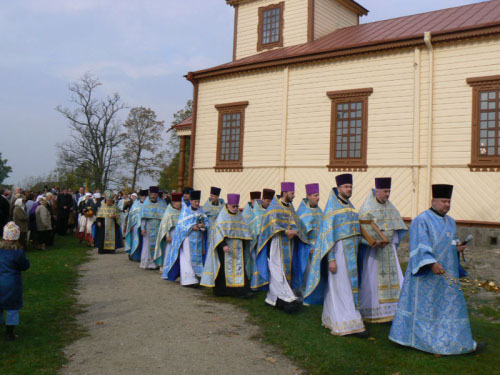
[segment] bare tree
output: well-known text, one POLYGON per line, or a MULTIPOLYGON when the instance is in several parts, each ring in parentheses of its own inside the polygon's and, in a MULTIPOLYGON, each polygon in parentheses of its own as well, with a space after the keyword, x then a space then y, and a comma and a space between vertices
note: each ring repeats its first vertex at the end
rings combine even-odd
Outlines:
POLYGON ((153 177, 159 175, 162 156, 164 153, 159 150, 163 142, 162 135, 164 131, 164 121, 158 121, 155 112, 149 108, 139 107, 132 108, 124 125, 126 132, 121 135, 125 139, 123 155, 124 161, 132 168, 132 175, 130 179, 132 192, 135 190, 137 181, 139 176, 144 174, 153 177))
MULTIPOLYGON (((87 72, 79 81, 70 85, 71 98, 74 108, 58 106, 56 110, 69 120, 70 139, 64 143, 57 145, 58 150, 59 167, 74 171, 82 168, 88 172, 94 186, 99 189, 105 190, 117 169, 118 163, 118 148, 122 140, 119 123, 116 117, 118 112, 126 107, 121 101, 119 94, 115 93, 103 99, 96 98, 98 87, 102 85, 99 80, 87 72)), ((86 176, 78 176, 83 178, 86 176)))

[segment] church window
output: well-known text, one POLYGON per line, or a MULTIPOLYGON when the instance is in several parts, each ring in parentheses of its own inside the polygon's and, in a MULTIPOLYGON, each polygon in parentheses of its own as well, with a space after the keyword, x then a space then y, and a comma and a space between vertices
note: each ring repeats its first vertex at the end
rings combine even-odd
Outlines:
POLYGON ((496 171, 500 170, 500 76, 483 77, 470 78, 466 81, 472 88, 472 133, 471 162, 469 165, 472 171, 485 171, 489 170, 496 171))
POLYGON ((367 167, 367 130, 368 98, 374 90, 371 88, 346 90, 327 92, 327 96, 331 99, 332 112, 331 117, 330 161, 328 167, 330 171, 342 171, 346 170, 359 171, 365 171, 367 167))
POLYGON ((283 47, 283 25, 284 2, 259 8, 258 13, 259 11, 258 35, 257 50, 259 51, 276 47, 283 47))
POLYGON ((235 103, 220 104, 215 106, 219 113, 217 143, 217 158, 215 167, 216 171, 240 171, 242 167, 243 140, 244 128, 245 109, 248 105, 248 102, 237 102, 235 103))

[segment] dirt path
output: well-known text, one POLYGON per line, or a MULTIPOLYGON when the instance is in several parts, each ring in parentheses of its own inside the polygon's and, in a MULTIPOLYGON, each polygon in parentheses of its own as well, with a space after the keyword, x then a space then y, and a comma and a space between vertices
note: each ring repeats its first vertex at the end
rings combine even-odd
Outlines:
POLYGON ((250 338, 259 332, 257 327, 247 322, 245 313, 231 305, 207 300, 201 291, 184 288, 177 283, 162 281, 158 271, 146 271, 139 269, 138 263, 130 262, 122 251, 115 255, 93 255, 91 261, 82 267, 83 276, 78 290, 80 303, 87 305, 87 312, 79 316, 80 323, 87 327, 90 335, 67 347, 65 352, 70 361, 62 370, 62 374, 117 374, 122 375, 141 374, 293 374, 297 367, 271 348, 250 338))

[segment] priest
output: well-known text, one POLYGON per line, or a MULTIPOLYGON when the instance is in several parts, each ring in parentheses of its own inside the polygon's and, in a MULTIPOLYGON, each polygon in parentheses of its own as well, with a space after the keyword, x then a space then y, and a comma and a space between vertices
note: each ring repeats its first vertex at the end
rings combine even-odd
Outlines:
POLYGON ((142 246, 140 268, 150 270, 158 269, 160 267, 154 263, 152 259, 156 245, 156 241, 161 221, 164 213, 167 207, 164 201, 159 199, 159 189, 156 185, 149 188, 149 197, 147 197, 141 207, 140 215, 137 229, 141 234, 143 238, 143 242, 142 246))
POLYGON ((263 216, 273 199, 275 195, 275 191, 271 189, 263 189, 262 200, 256 200, 253 205, 252 219, 249 223, 250 233, 251 238, 250 247, 250 252, 252 261, 249 265, 251 269, 252 278, 251 283, 253 289, 257 281, 254 277, 255 266, 255 262, 257 254, 257 245, 259 236, 261 232, 261 228, 263 216))
POLYGON ((298 247, 299 245, 308 243, 305 233, 305 229, 296 214, 292 203, 295 196, 295 184, 291 182, 283 182, 281 186, 282 194, 279 200, 274 198, 263 217, 262 224, 262 229, 258 239, 256 261, 256 269, 254 277, 255 287, 270 286, 265 301, 268 305, 290 312, 296 312, 301 304, 291 287, 300 270, 294 260, 294 252, 301 251, 307 251, 305 246, 298 247))
POLYGON ((353 177, 350 173, 336 176, 337 187, 332 189, 326 206, 315 246, 308 277, 305 295, 305 302, 309 304, 323 304, 322 323, 332 334, 340 336, 354 334, 362 338, 369 338, 358 308, 358 281, 357 258, 358 247, 361 239, 361 231, 358 216, 350 200, 353 188, 353 177))
POLYGON ((463 293, 459 281, 459 253, 464 251, 465 246, 459 241, 455 221, 446 214, 450 211, 453 185, 433 185, 431 208, 418 215, 411 223, 410 232, 410 256, 394 320, 390 332, 389 339, 401 345, 412 347, 425 352, 443 355, 455 355, 473 352, 478 348, 472 337, 468 313, 463 293))
POLYGON ((201 191, 197 190, 191 190, 190 195, 190 207, 184 204, 175 228, 171 245, 168 251, 165 255, 166 257, 161 278, 167 280, 174 282, 180 275, 180 284, 187 287, 197 287, 199 284, 199 277, 201 277, 203 270, 204 257, 206 249, 206 231, 209 224, 209 220, 200 206, 201 191))
POLYGON ((250 200, 245 206, 242 213, 243 217, 246 221, 248 223, 250 223, 254 216, 254 212, 253 210, 257 201, 261 200, 261 194, 260 190, 255 192, 250 192, 250 200))
POLYGON ((359 212, 359 218, 361 226, 368 234, 371 244, 363 237, 359 248, 358 259, 359 289, 359 308, 364 321, 371 323, 380 323, 391 322, 394 317, 401 288, 403 281, 403 277, 396 250, 407 232, 407 227, 395 206, 389 201, 392 181, 390 177, 375 178, 375 188, 368 195, 359 212), (372 223, 376 226, 385 237, 383 243, 373 230, 372 223))
POLYGON ((172 193, 171 197, 171 201, 164 213, 160 226, 159 232, 157 237, 155 250, 153 260, 156 264, 162 268, 166 259, 165 254, 168 252, 171 245, 173 235, 182 207, 182 193, 172 193))
POLYGON ((124 233, 125 237, 125 252, 129 254, 129 260, 140 262, 141 258, 142 249, 143 241, 142 234, 137 229, 139 224, 142 205, 148 196, 148 189, 144 189, 139 191, 139 199, 136 199, 130 208, 124 233))
POLYGON ((239 210, 240 194, 228 194, 227 199, 227 204, 220 212, 214 224, 212 232, 213 234, 207 252, 207 256, 200 285, 212 288, 215 296, 227 296, 247 298, 252 296, 249 279, 251 270, 247 266, 251 261, 249 249, 250 241, 251 240, 249 227, 239 210))
POLYGON ((120 225, 120 213, 114 201, 113 194, 108 190, 104 192, 105 203, 98 208, 93 229, 94 238, 94 242, 99 254, 114 254, 117 249, 122 247, 122 239, 120 225))
POLYGON ((221 191, 221 189, 217 187, 211 187, 210 195, 203 207, 204 212, 209 219, 210 223, 210 227, 207 229, 210 229, 215 221, 219 213, 223 208, 225 203, 223 199, 219 198, 221 191))
POLYGON ((297 256, 295 260, 298 264, 300 271, 294 281, 296 283, 292 286, 294 290, 300 290, 302 294, 305 289, 305 282, 313 252, 315 244, 322 218, 322 211, 318 204, 320 199, 319 188, 319 183, 313 183, 305 185, 306 193, 306 198, 303 199, 297 211, 297 215, 305 228, 305 233, 310 245, 307 245, 308 251, 296 252, 297 256), (299 254, 303 256, 300 259, 298 256, 299 254))

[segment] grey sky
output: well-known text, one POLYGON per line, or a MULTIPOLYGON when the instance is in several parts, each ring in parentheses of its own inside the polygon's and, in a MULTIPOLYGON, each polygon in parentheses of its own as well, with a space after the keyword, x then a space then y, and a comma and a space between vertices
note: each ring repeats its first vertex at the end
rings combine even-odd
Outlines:
MULTIPOLYGON (((7 182, 16 184, 28 176, 44 175, 56 167, 56 144, 67 137, 67 122, 53 109, 59 104, 68 105, 68 85, 88 71, 98 76, 104 85, 103 92, 118 92, 129 106, 144 106, 152 108, 166 124, 170 124, 174 112, 183 107, 192 94, 192 85, 182 77, 188 71, 211 67, 229 61, 232 55, 233 9, 220 0, 0 0, 0 83, 0 151, 14 170, 7 182)), ((359 0, 370 11, 369 16, 361 19, 362 23, 479 2, 472 0, 427 0, 413 1, 391 0, 359 0)), ((129 113, 124 110, 122 119, 129 113)))

